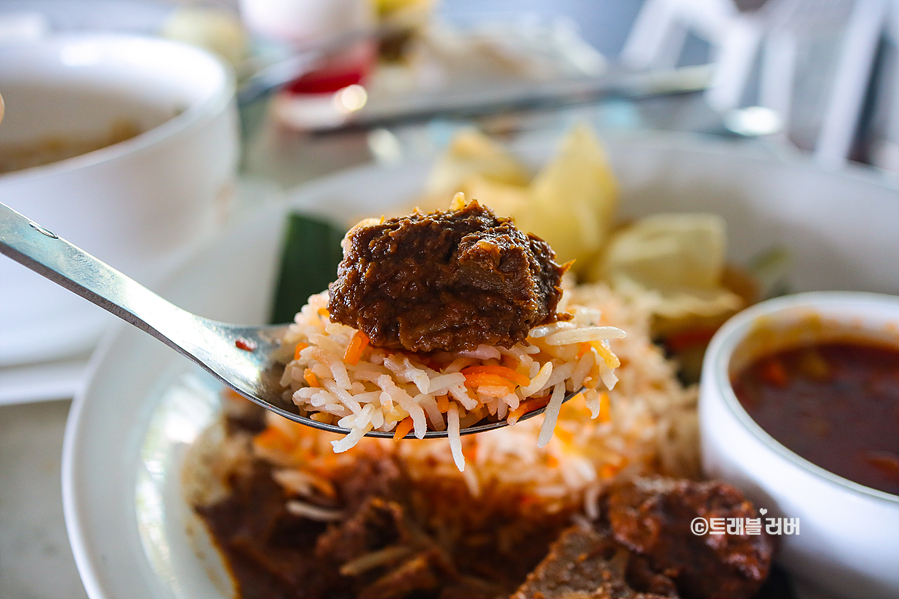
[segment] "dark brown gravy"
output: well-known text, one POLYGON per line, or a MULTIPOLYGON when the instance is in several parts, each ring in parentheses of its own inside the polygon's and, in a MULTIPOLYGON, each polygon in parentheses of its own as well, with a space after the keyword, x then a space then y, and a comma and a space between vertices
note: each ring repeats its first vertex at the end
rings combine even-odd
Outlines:
POLYGON ((839 476, 868 487, 893 494, 899 494, 899 348, 853 340, 818 343, 775 352, 757 359, 735 376, 732 384, 737 397, 750 416, 778 442, 805 459, 839 476))
MULTIPOLYGON (((474 500, 462 487, 425 481, 414 483, 405 476, 401 464, 388 456, 367 456, 331 473, 345 518, 340 522, 320 523, 292 514, 285 504, 290 498, 272 478, 272 465, 256 460, 251 471, 233 478, 231 495, 216 503, 196 508, 228 565, 239 599, 344 599, 376 597, 383 599, 468 599, 531 596, 525 587, 515 591, 546 556, 554 539, 570 524, 571 509, 555 514, 531 514, 523 505, 485 487, 485 496, 474 500), (356 557, 399 545, 414 547, 417 553, 401 567, 387 564, 355 573, 345 569, 356 557), (447 544, 446 524, 463 527, 461 541, 447 544), (508 547, 500 541, 499 531, 515 534, 508 547)), ((649 501, 642 495, 631 500, 621 494, 614 508, 603 506, 600 513, 616 514, 614 528, 623 531, 625 541, 658 561, 660 555, 686 556, 689 569, 664 566, 668 575, 689 579, 689 572, 706 567, 700 577, 715 589, 728 588, 731 598, 794 599, 789 584, 778 571, 759 589, 770 565, 772 545, 767 537, 735 538, 706 547, 705 540, 692 534, 686 526, 695 514, 689 509, 669 513, 671 505, 687 508, 694 505, 707 514, 735 515, 753 507, 739 493, 720 483, 696 483, 683 480, 653 483, 642 491, 663 494, 667 502, 649 501), (632 539, 633 534, 662 528, 682 541, 669 547, 643 547, 644 538, 632 539), (637 504, 650 508, 651 512, 637 510, 637 504)), ((648 591, 657 577, 649 567, 625 573, 621 588, 630 591, 615 597, 679 597, 683 599, 709 598, 709 593, 684 582, 684 592, 676 592, 667 578, 670 593, 652 595, 625 588, 631 584, 648 591)), ((229 426, 255 433, 261 431, 259 421, 230 419, 229 426)), ((583 582, 597 589, 609 575, 601 573, 583 582)), ((625 546, 612 540, 616 555, 627 552, 625 546)), ((561 586, 541 575, 541 585, 561 586)), ((638 557, 622 563, 642 562, 638 557)))

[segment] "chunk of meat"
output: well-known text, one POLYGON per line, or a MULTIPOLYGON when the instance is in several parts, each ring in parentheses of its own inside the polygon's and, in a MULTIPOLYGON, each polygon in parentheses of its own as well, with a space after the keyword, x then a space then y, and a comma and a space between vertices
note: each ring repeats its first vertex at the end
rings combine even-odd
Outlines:
POLYGON ((327 569, 321 561, 314 558, 311 551, 317 537, 324 532, 325 525, 294 516, 285 507, 287 497, 283 489, 272 479, 270 468, 257 462, 250 477, 237 479, 233 493, 226 499, 215 504, 195 508, 205 521, 227 561, 237 587, 238 596, 246 598, 291 599, 317 599, 324 596, 338 598, 352 596, 350 588, 335 571, 327 569))
POLYGON ((612 599, 655 598, 712 599, 716 598, 747 599, 755 594, 768 576, 773 550, 773 540, 765 534, 694 535, 691 529, 693 518, 758 518, 754 507, 733 487, 717 481, 702 482, 656 478, 639 478, 611 490, 603 499, 603 519, 592 527, 580 526, 567 529, 551 547, 548 555, 528 577, 512 599, 612 599))
POLYGON ((481 344, 509 347, 525 339, 531 327, 571 318, 555 312, 561 295, 560 282, 566 267, 556 264, 554 253, 545 241, 516 229, 511 220, 499 217, 475 201, 457 210, 410 215, 352 228, 344 242, 344 258, 338 269, 338 277, 330 287, 329 310, 331 320, 363 330, 374 346, 420 352, 474 350, 481 344))
POLYGON ((639 479, 611 491, 608 496, 606 514, 615 539, 633 552, 645 557, 653 570, 664 573, 672 579, 683 596, 698 599, 722 597, 741 599, 752 597, 766 579, 771 563, 774 545, 768 534, 750 535, 746 534, 696 535, 691 530, 691 522, 696 518, 746 519, 759 517, 755 508, 739 491, 727 484, 715 481, 701 482, 656 478, 639 479))
POLYGON ((403 599, 418 593, 422 594, 436 591, 440 584, 440 565, 441 559, 437 551, 428 551, 415 555, 361 590, 359 594, 359 599, 403 599))
POLYGON ((341 565, 386 547, 408 544, 411 539, 404 522, 403 508, 395 502, 388 502, 378 497, 370 497, 353 516, 331 527, 316 540, 315 555, 321 559, 332 560, 341 565))
POLYGON ((565 530, 550 547, 548 555, 527 578, 511 599, 679 599, 670 579, 647 571, 644 563, 615 541, 611 534, 585 526, 575 526, 565 530), (637 591, 629 584, 628 577, 631 571, 638 573, 639 580, 653 589, 648 592, 637 591))
POLYGON ((417 594, 432 595, 437 592, 442 580, 451 573, 452 567, 436 546, 419 531, 411 529, 404 507, 399 503, 371 495, 354 515, 340 523, 332 526, 317 539, 315 556, 323 562, 329 564, 329 569, 335 570, 356 589, 358 599, 401 599, 417 594))

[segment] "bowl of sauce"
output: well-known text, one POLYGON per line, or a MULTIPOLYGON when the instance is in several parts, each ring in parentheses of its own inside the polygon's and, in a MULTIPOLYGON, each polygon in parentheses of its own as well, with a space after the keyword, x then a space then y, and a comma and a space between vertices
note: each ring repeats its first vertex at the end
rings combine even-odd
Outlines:
MULTIPOLYGON (((0 90, 5 102, 5 114, 0 127, 0 201, 143 283, 151 286, 179 264, 184 256, 213 237, 221 229, 232 196, 239 154, 239 137, 232 71, 216 57, 198 48, 168 40, 125 33, 77 32, 0 45, 0 90)), ((110 318, 80 298, 5 258, 0 263, 0 366, 12 366, 77 356, 93 349, 110 318)))
POLYGON ((701 381, 699 413, 704 471, 741 486, 760 508, 767 508, 766 523, 770 521, 780 544, 780 562, 802 583, 844 597, 899 597, 899 350, 899 296, 848 292, 811 292, 769 300, 737 314, 716 333, 706 354, 701 381))

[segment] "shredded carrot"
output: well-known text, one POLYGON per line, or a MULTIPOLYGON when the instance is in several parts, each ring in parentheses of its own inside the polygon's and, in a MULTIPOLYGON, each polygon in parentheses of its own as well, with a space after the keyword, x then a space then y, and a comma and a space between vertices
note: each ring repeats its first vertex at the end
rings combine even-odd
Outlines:
POLYGON ((465 374, 466 384, 471 387, 502 387, 508 389, 508 392, 513 392, 515 388, 515 383, 503 377, 494 374, 482 373, 465 374))
POLYGON ((620 361, 602 341, 593 341, 591 344, 593 348, 604 361, 609 368, 616 368, 620 366, 620 361))
POLYGON ((588 342, 581 342, 578 352, 576 356, 578 358, 582 357, 585 354, 591 349, 592 345, 588 342))
POLYGON ((405 437, 413 428, 413 424, 411 416, 402 420, 397 426, 393 438, 395 442, 405 437))
POLYGON ((599 473, 600 479, 606 479, 610 478, 616 474, 619 469, 610 464, 605 464, 600 467, 599 473))
POLYGON ((437 405, 439 412, 444 413, 448 412, 449 408, 449 399, 447 395, 440 395, 435 398, 437 403, 437 405))
POLYGON ((519 360, 513 356, 508 354, 502 354, 501 361, 504 366, 513 370, 517 368, 519 364, 519 360))
POLYGON ((521 403, 517 409, 510 411, 509 420, 510 423, 515 423, 524 415, 530 412, 543 407, 547 405, 551 395, 547 395, 542 397, 529 399, 521 403))
POLYGON ((296 345, 294 353, 294 360, 298 360, 303 349, 307 348, 309 344, 301 342, 296 345))
POLYGON ((582 385, 588 389, 596 389, 599 383, 600 379, 599 372, 599 368, 598 364, 594 364, 591 368, 588 374, 584 379, 582 385))
POLYGON ((264 449, 287 452, 291 449, 293 442, 291 438, 283 431, 279 428, 273 426, 270 426, 254 437, 253 442, 256 446, 264 449))
POLYGON ((602 423, 610 420, 610 399, 608 393, 602 391, 599 395, 599 399, 600 405, 599 412, 597 416, 597 421, 602 423))
POLYGON ((548 455, 547 458, 546 462, 548 467, 553 468, 557 467, 559 465, 559 461, 556 457, 552 455, 548 455))
POLYGON ((557 426, 554 431, 554 435, 556 438, 564 443, 569 444, 573 441, 574 435, 570 431, 566 430, 560 426, 557 426))
POLYGON ((530 379, 526 376, 511 368, 498 365, 480 365, 478 366, 472 366, 462 369, 461 372, 465 376, 481 374, 495 375, 506 379, 520 386, 526 386, 530 384, 530 379))
POLYGON ((365 348, 369 344, 369 340, 364 332, 357 330, 351 339, 346 349, 344 356, 344 362, 350 365, 356 365, 361 357, 365 348))
POLYGON ((318 310, 318 314, 321 316, 329 317, 329 313, 328 309, 323 307, 318 310))
POLYGON ((316 376, 309 367, 304 370, 304 379, 310 387, 319 387, 321 386, 316 376))
POLYGON ((330 424, 332 421, 332 417, 330 413, 324 412, 317 412, 310 415, 310 418, 315 421, 330 424))
POLYGON ((315 463, 308 464, 308 468, 317 475, 325 477, 332 476, 336 467, 338 466, 339 460, 335 454, 331 453, 326 455, 315 457, 315 463))
POLYGON ((572 404, 576 405, 580 402, 582 402, 585 400, 585 396, 582 392, 578 392, 577 394, 572 397, 570 401, 572 402, 572 404))

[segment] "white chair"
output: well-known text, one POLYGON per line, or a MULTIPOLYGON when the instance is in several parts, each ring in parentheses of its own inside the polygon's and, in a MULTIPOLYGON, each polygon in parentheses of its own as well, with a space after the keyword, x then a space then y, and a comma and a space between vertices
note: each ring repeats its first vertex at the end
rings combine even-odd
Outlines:
POLYGON ((710 44, 715 69, 712 83, 706 97, 710 106, 721 112, 740 107, 757 64, 759 71, 758 97, 751 103, 772 109, 780 116, 784 133, 797 135, 797 128, 807 126, 807 112, 813 111, 816 131, 810 144, 818 161, 831 167, 844 163, 852 148, 881 35, 888 25, 890 2, 894 6, 893 14, 899 15, 899 0, 769 0, 755 12, 741 12, 732 0, 646 0, 621 54, 622 61, 631 67, 657 69, 675 67, 683 49, 684 40, 690 32, 710 44), (830 70, 832 76, 822 78, 822 90, 804 90, 803 97, 818 96, 820 101, 797 107, 796 82, 803 73, 797 70, 803 43, 829 38, 839 45, 834 65, 816 65, 830 70))

